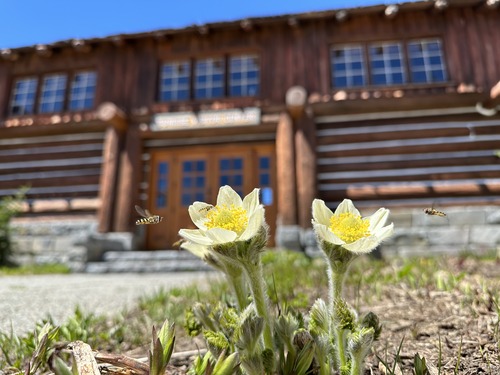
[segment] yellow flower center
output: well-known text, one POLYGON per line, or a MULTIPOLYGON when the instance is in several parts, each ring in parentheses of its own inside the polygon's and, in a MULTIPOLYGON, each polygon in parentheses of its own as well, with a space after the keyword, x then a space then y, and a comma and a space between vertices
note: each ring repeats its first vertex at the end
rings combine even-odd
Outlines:
POLYGON ((246 228, 248 224, 248 215, 246 210, 241 207, 237 207, 233 204, 229 205, 231 206, 225 205, 216 206, 208 211, 205 224, 207 228, 221 228, 229 230, 234 232, 240 235, 246 228))
POLYGON ((330 219, 330 230, 338 237, 342 240, 347 243, 351 243, 362 238, 371 235, 368 229, 370 224, 368 219, 362 219, 361 216, 357 215, 347 212, 336 215, 333 215, 330 219))

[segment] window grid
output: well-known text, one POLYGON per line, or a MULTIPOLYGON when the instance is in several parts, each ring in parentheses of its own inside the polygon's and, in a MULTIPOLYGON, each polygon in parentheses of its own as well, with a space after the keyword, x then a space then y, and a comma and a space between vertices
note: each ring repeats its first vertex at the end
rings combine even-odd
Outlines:
POLYGON ((161 69, 160 76, 159 97, 160 101, 172 101, 185 100, 189 99, 190 90, 191 66, 189 61, 177 61, 173 62, 164 63, 161 69))
POLYGON ((362 86, 366 85, 366 69, 363 49, 361 45, 347 45, 343 46, 337 46, 331 49, 331 55, 332 87, 349 87, 362 86))
POLYGON ((62 111, 64 107, 65 96, 67 77, 65 74, 52 74, 44 77, 42 89, 40 96, 39 113, 45 113, 62 111))
POLYGON ((203 159, 182 161, 182 175, 181 184, 182 188, 181 199, 181 204, 186 207, 190 205, 194 201, 206 201, 205 193, 206 187, 206 161, 203 159))
POLYGON ((222 58, 210 58, 206 59, 196 61, 195 76, 195 98, 200 99, 220 97, 224 96, 224 74, 225 76, 224 61, 222 58))
POLYGON ((229 96, 257 96, 259 89, 259 70, 258 57, 254 55, 241 55, 239 56, 234 56, 230 57, 229 70, 229 96))
POLYGON ((221 158, 219 161, 219 186, 230 185, 239 195, 243 197, 243 186, 244 174, 243 168, 244 162, 243 158, 239 157, 229 157, 227 158, 221 158))
POLYGON ((36 77, 28 77, 22 78, 16 80, 14 85, 10 107, 10 113, 14 115, 21 115, 30 114, 34 113, 36 93, 37 90, 38 80, 36 77))
POLYGON ((419 83, 426 83, 443 82, 447 80, 447 76, 443 58, 441 42, 436 39, 427 39, 423 40, 419 40, 408 42, 408 56, 412 82, 419 83))
POLYGON ((372 84, 377 85, 388 85, 401 84, 406 82, 406 77, 404 63, 404 58, 400 43, 379 43, 375 44, 371 44, 369 48, 369 55, 371 71, 372 84))
POLYGON ((93 107, 94 103, 96 84, 96 73, 91 71, 82 72, 76 73, 73 77, 71 84, 69 104, 69 110, 78 110, 89 109, 93 107))
POLYGON ((158 171, 156 199, 156 208, 163 208, 167 207, 168 197, 168 190, 169 162, 159 162, 157 170, 158 171))

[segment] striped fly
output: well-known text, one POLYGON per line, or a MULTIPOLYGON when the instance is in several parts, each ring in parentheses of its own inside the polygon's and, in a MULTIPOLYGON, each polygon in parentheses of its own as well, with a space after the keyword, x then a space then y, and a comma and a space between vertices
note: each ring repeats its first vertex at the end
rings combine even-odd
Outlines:
POLYGON ((152 215, 149 211, 149 210, 141 208, 140 206, 135 205, 135 208, 137 212, 143 218, 141 218, 136 221, 136 225, 159 224, 162 220, 164 218, 158 215, 152 215))

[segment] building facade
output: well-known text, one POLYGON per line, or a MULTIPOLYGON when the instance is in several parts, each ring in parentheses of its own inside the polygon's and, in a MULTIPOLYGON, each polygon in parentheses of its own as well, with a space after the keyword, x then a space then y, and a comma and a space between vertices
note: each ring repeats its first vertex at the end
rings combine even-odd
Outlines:
POLYGON ((318 196, 333 208, 344 198, 354 199, 359 207, 422 208, 437 202, 442 207, 498 206, 500 187, 500 114, 500 8, 498 0, 437 0, 250 19, 143 33, 82 40, 77 39, 0 51, 0 196, 12 195, 22 186, 29 187, 26 206, 16 225, 31 237, 19 237, 21 245, 40 255, 56 248, 84 248, 90 260, 95 241, 106 244, 94 248, 97 259, 106 248, 171 249, 180 228, 191 226, 186 207, 195 200, 214 202, 219 186, 228 184, 243 195, 259 186, 273 245, 304 249, 310 245, 311 201, 318 196), (86 236, 47 238, 35 246, 35 223, 52 221, 59 226, 84 225, 86 236), (164 217, 163 225, 136 226, 135 204, 164 217))

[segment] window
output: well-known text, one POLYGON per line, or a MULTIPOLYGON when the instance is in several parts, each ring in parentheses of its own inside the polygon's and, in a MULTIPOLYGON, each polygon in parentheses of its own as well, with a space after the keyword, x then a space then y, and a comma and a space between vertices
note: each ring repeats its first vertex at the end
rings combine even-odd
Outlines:
POLYGON ((363 50, 361 46, 350 45, 352 46, 340 46, 334 47, 331 51, 331 68, 333 73, 332 76, 332 86, 337 87, 349 87, 362 86, 366 85, 366 71, 363 50))
POLYGON ((90 109, 94 107, 96 87, 96 73, 93 71, 81 71, 73 74, 61 73, 57 73, 40 76, 25 77, 17 79, 14 83, 11 98, 9 113, 11 115, 27 115, 37 113, 47 113, 60 112, 66 110, 81 110, 90 109), (38 88, 40 81, 40 90, 38 88))
POLYGON ((401 84, 406 82, 404 63, 403 56, 400 43, 381 43, 369 45, 369 56, 371 71, 371 83, 375 85, 386 85, 401 84))
POLYGON ((54 74, 45 76, 43 81, 42 88, 40 96, 39 111, 41 113, 46 113, 62 111, 64 105, 67 76, 64 74, 54 74))
POLYGON ((160 101, 168 101, 185 100, 189 99, 190 87, 191 66, 189 61, 180 61, 176 62, 171 62, 163 64, 160 74, 159 97, 160 101))
POLYGON ((401 42, 381 42, 368 44, 336 45, 330 49, 331 83, 332 87, 339 88, 361 87, 368 85, 399 85, 407 83, 427 84, 447 81, 447 77, 441 41, 434 38, 409 41, 405 43, 401 42))
POLYGON ((227 96, 231 97, 254 96, 259 95, 260 85, 260 75, 259 56, 251 54, 242 54, 208 58, 166 62, 160 67, 158 101, 179 101, 195 99, 204 99, 219 98, 227 96))
POLYGON ((73 77, 71 84, 69 104, 69 110, 80 110, 93 108, 94 104, 95 93, 96 85, 96 73, 91 71, 83 72, 76 73, 73 77))
POLYGON ((213 57, 208 59, 199 60, 196 62, 195 75, 195 98, 200 99, 222 97, 224 94, 224 60, 221 58, 214 59, 213 57))
POLYGON ((206 161, 203 159, 197 159, 195 160, 187 160, 182 162, 182 172, 181 185, 182 189, 181 198, 181 204, 187 207, 195 201, 206 201, 205 191, 206 189, 206 174, 207 170, 206 161))
POLYGON ((229 79, 229 95, 233 97, 242 96, 254 96, 258 94, 260 77, 259 76, 259 70, 258 57, 253 55, 244 55, 240 56, 235 56, 230 58, 229 71, 230 76, 229 79))
POLYGON ((421 83, 425 83, 442 82, 446 81, 446 72, 443 60, 441 44, 439 40, 432 39, 413 41, 408 43, 408 55, 411 78, 412 82, 421 83))
POLYGON ((30 77, 28 78, 21 78, 16 80, 14 84, 10 106, 10 113, 13 115, 21 115, 30 114, 34 113, 37 85, 38 81, 36 77, 30 77))

